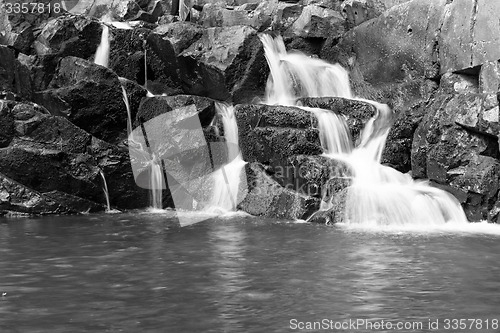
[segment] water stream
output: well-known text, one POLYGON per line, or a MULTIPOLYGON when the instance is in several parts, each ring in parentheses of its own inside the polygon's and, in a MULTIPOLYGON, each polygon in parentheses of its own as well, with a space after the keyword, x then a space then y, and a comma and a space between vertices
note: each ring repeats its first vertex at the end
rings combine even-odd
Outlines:
MULTIPOLYGON (((428 186, 424 181, 413 181, 410 176, 380 164, 382 154, 390 127, 393 114, 388 106, 377 102, 356 97, 352 95, 347 71, 337 64, 333 65, 318 59, 311 58, 299 52, 288 53, 281 37, 273 38, 266 34, 261 36, 270 70, 270 74, 266 90, 266 104, 297 105, 296 100, 301 97, 337 97, 360 100, 372 104, 376 109, 376 114, 366 123, 357 146, 352 143, 344 118, 331 111, 314 108, 305 108, 317 117, 319 125, 319 133, 325 156, 348 163, 353 173, 352 183, 348 188, 345 201, 346 205, 344 221, 348 223, 401 225, 414 224, 467 223, 466 217, 458 201, 450 193, 428 186)), ((323 202, 322 209, 332 209, 331 202, 323 202)))

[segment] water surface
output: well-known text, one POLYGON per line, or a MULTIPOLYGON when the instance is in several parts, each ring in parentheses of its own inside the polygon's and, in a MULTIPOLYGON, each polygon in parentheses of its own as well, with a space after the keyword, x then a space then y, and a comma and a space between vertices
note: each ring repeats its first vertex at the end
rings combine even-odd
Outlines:
MULTIPOLYGON (((423 330, 406 330, 410 332, 425 331, 429 319, 463 318, 500 319, 500 232, 496 226, 471 226, 460 231, 440 230, 399 230, 315 225, 248 217, 216 218, 181 228, 172 214, 137 213, 0 220, 0 292, 5 295, 0 297, 0 332, 297 332, 290 327, 290 320, 305 322, 327 319, 337 321, 355 320, 418 321, 425 323, 423 330)), ((479 332, 499 332, 491 328, 479 332)), ((329 333, 335 330, 309 330, 329 333)))

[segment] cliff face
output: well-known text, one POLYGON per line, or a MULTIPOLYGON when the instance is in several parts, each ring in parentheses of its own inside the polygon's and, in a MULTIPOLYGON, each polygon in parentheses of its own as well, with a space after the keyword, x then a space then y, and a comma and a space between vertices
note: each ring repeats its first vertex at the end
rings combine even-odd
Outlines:
MULTIPOLYGON (((147 90, 159 96, 195 95, 217 100, 247 104, 262 96, 269 71, 258 35, 267 32, 283 35, 287 47, 348 67, 355 95, 390 104, 397 115, 384 152, 383 162, 418 178, 428 178, 434 185, 451 191, 462 203, 470 219, 499 220, 499 109, 497 96, 500 82, 500 2, 485 0, 317 0, 283 1, 232 0, 222 1, 197 0, 184 2, 192 6, 187 22, 179 22, 179 3, 165 0, 124 1, 98 0, 73 1, 67 12, 9 13, 4 0, 0 2, 0 61, 0 212, 53 213, 102 209, 104 200, 101 190, 100 169, 107 175, 113 204, 119 208, 145 207, 148 193, 135 185, 127 153, 127 112, 122 99, 121 84, 125 85, 134 121, 147 90), (135 22, 129 25, 108 23, 111 36, 109 70, 93 63, 103 27, 102 21, 135 22)), ((277 119, 277 123, 256 125, 243 137, 244 153, 254 163, 247 170, 249 176, 283 187, 285 181, 271 172, 270 167, 308 164, 308 168, 324 163, 310 158, 319 152, 317 134, 301 127, 302 113, 290 108, 267 109, 253 105, 237 106, 240 124, 252 122, 251 114, 256 113, 277 119), (295 126, 282 125, 284 118, 294 119, 295 126), (282 152, 291 145, 298 148, 297 152, 282 152)), ((266 198, 268 202, 279 201, 285 208, 299 203, 287 190, 279 190, 279 198, 266 198)), ((317 195, 301 199, 305 206, 297 215, 302 217, 317 204, 317 195)), ((299 180, 318 187, 324 186, 325 178, 299 180)), ((269 206, 262 215, 287 217, 269 206)), ((252 200, 247 210, 260 211, 259 201, 252 200)), ((224 140, 207 126, 211 141, 224 140)), ((198 114, 206 114, 205 107, 197 103, 198 114)), ((211 112, 205 123, 217 122, 211 112)))

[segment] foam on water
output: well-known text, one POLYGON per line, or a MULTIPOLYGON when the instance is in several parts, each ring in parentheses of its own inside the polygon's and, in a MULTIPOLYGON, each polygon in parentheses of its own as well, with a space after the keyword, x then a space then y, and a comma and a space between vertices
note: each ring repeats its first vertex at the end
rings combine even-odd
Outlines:
MULTIPOLYGON (((410 176, 380 164, 382 154, 392 121, 393 113, 387 105, 353 96, 351 90, 347 71, 337 64, 333 65, 318 59, 311 58, 301 53, 287 53, 281 36, 273 39, 270 35, 262 35, 261 40, 263 44, 270 70, 266 93, 267 104, 295 105, 298 97, 339 97, 358 100, 372 104, 376 109, 376 114, 366 123, 357 146, 353 144, 344 118, 331 111, 314 108, 301 107, 313 113, 318 120, 318 129, 325 156, 342 161, 349 166, 353 175, 351 184, 347 189, 345 214, 344 221, 350 224, 375 225, 417 225, 421 226, 440 225, 445 223, 464 224, 468 221, 458 201, 450 194, 439 189, 428 186, 426 182, 412 180, 410 176)), ((332 202, 322 201, 322 209, 332 208, 332 202)))

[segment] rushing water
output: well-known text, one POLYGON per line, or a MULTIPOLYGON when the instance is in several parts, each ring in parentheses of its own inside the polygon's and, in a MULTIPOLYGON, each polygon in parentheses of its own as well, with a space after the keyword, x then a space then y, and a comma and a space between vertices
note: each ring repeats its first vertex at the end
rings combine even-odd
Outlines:
MULTIPOLYGON (((351 185, 347 188, 345 216, 344 220, 349 223, 366 224, 436 224, 451 223, 460 224, 468 222, 458 201, 449 193, 429 186, 424 182, 414 182, 409 175, 405 175, 393 169, 380 164, 383 151, 393 116, 392 112, 387 105, 353 96, 350 87, 348 72, 338 64, 330 64, 319 59, 311 58, 301 53, 288 53, 281 37, 273 38, 265 33, 261 38, 270 70, 270 74, 266 89, 266 104, 296 105, 296 100, 301 97, 337 97, 360 100, 372 104, 376 109, 376 114, 366 123, 361 135, 359 144, 355 147, 351 140, 344 118, 331 111, 314 108, 302 108, 313 113, 318 120, 320 140, 326 156, 343 162, 349 165, 353 175, 351 185)), ((320 208, 327 210, 334 206, 325 197, 320 208)))
MULTIPOLYGON (((384 230, 350 226, 328 226, 265 220, 249 217, 217 218, 183 228, 167 214, 138 213, 0 220, 0 301, 0 332, 51 332, 187 332, 293 332, 289 320, 316 321, 326 318, 337 321, 355 319, 429 322, 453 318, 499 319, 500 269, 498 265, 500 249, 500 227, 493 225, 463 226, 461 231, 446 229, 384 230)), ((499 330, 484 329, 479 332, 494 332, 499 330)), ((431 332, 425 329, 405 332, 431 332)), ((317 332, 332 332, 336 330, 313 330, 317 332)))
POLYGON ((102 24, 102 31, 101 40, 99 45, 96 51, 95 58, 94 62, 99 65, 106 67, 108 67, 110 50, 109 29, 109 28, 106 24, 102 24))

